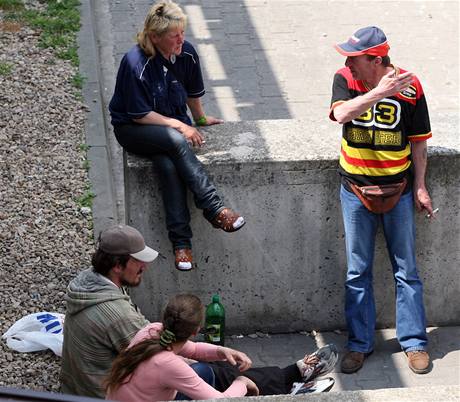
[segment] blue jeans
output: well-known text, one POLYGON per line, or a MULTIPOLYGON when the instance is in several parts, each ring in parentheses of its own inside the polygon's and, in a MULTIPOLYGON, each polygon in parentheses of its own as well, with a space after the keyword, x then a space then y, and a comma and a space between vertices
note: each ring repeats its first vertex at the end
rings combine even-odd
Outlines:
POLYGON ((427 345, 427 341, 424 306, 423 301, 423 287, 417 272, 415 257, 415 232, 413 199, 412 190, 402 195, 397 205, 390 211, 384 214, 375 214, 367 210, 356 195, 341 186, 340 195, 346 239, 346 251, 348 268, 345 289, 346 296, 345 305, 345 312, 349 335, 348 342, 348 350, 366 353, 372 352, 374 345, 374 335, 376 316, 372 280, 372 271, 376 234, 379 223, 382 223, 396 286, 396 328, 397 338, 404 351, 425 350, 427 345))
POLYGON ((132 124, 128 125, 115 126, 114 131, 118 142, 126 151, 139 155, 149 157, 153 160, 159 175, 164 206, 166 214, 166 224, 169 238, 175 248, 191 248, 192 231, 190 227, 190 215, 187 203, 187 187, 193 193, 196 207, 203 210, 203 214, 207 220, 212 220, 224 207, 223 203, 202 165, 185 139, 177 130, 166 126, 132 124))
MULTIPOLYGON (((215 388, 215 375, 213 370, 210 365, 202 362, 197 362, 199 363, 194 363, 190 366, 206 383, 215 388)), ((175 400, 191 400, 191 398, 179 392, 176 395, 175 400)))

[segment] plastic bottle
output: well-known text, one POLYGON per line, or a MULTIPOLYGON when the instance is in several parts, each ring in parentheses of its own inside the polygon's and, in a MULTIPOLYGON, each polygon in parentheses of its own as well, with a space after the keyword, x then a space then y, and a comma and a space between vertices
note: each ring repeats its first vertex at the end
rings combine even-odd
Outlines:
POLYGON ((216 294, 212 296, 212 302, 206 307, 205 321, 206 337, 205 335, 206 342, 218 345, 224 345, 225 329, 225 311, 220 299, 219 295, 216 294))

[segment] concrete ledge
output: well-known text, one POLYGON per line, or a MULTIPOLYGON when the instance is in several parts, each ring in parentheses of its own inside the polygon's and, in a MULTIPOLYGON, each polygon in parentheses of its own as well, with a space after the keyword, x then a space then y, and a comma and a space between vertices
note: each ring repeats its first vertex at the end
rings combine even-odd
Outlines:
POLYGON ((435 387, 430 387, 394 388, 374 390, 333 392, 309 395, 303 395, 295 396, 283 395, 275 396, 230 398, 218 399, 222 402, 241 402, 245 401, 276 402, 296 402, 305 401, 328 402, 424 402, 430 402, 435 401, 451 402, 460 400, 460 386, 441 386, 435 387))
MULTIPOLYGON (((165 258, 155 262, 141 286, 134 291, 134 299, 150 319, 157 319, 169 295, 179 292, 194 292, 207 302, 214 291, 220 293, 227 311, 228 333, 253 331, 286 332, 312 328, 324 330, 344 327, 343 307, 345 270, 344 239, 339 201, 339 179, 336 171, 340 146, 340 128, 324 120, 280 120, 228 123, 204 129, 207 143, 197 152, 227 204, 245 215, 248 223, 240 232, 229 234, 213 229, 196 208, 191 207, 194 251, 197 269, 186 274, 174 270, 173 257, 165 228, 162 201, 151 161, 125 154, 125 178, 127 222, 143 232, 149 244, 161 251, 165 258)), ((459 130, 453 123, 430 141, 428 183, 435 206, 440 208, 438 220, 431 222, 417 215, 417 244, 419 269, 425 284, 425 301, 429 326, 454 325, 459 323, 460 312, 458 304, 444 301, 458 299, 459 239, 460 163, 458 139, 450 134, 459 130)), ((379 233, 376 251, 374 277, 378 327, 394 326, 394 284, 382 234, 379 233)))

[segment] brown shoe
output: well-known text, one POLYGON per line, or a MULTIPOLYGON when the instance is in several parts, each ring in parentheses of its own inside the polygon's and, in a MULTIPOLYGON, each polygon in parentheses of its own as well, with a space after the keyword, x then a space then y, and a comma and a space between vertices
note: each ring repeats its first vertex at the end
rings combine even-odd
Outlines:
POLYGON ((349 374, 353 373, 357 371, 361 368, 366 357, 370 355, 370 353, 364 353, 353 351, 348 351, 343 357, 341 361, 341 371, 344 373, 349 374))
POLYGON ((180 249, 176 249, 175 252, 175 268, 181 271, 188 271, 192 269, 193 267, 193 260, 192 253, 191 249, 187 248, 184 248, 180 249))
POLYGON ((233 232, 239 230, 246 223, 243 217, 238 214, 232 210, 228 208, 224 208, 211 222, 215 228, 219 228, 227 232, 233 232))
POLYGON ((409 367, 414 373, 419 374, 423 374, 428 373, 430 365, 430 358, 427 352, 423 350, 418 350, 414 351, 410 351, 406 353, 408 359, 408 363, 409 367))

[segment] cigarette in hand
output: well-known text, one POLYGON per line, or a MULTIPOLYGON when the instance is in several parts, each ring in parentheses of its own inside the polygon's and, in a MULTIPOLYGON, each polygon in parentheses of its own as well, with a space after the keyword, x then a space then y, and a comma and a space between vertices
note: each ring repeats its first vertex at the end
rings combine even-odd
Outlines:
POLYGON ((436 214, 437 212, 438 214, 439 208, 436 208, 436 210, 435 208, 431 214, 429 213, 425 215, 426 218, 430 218, 436 214))

